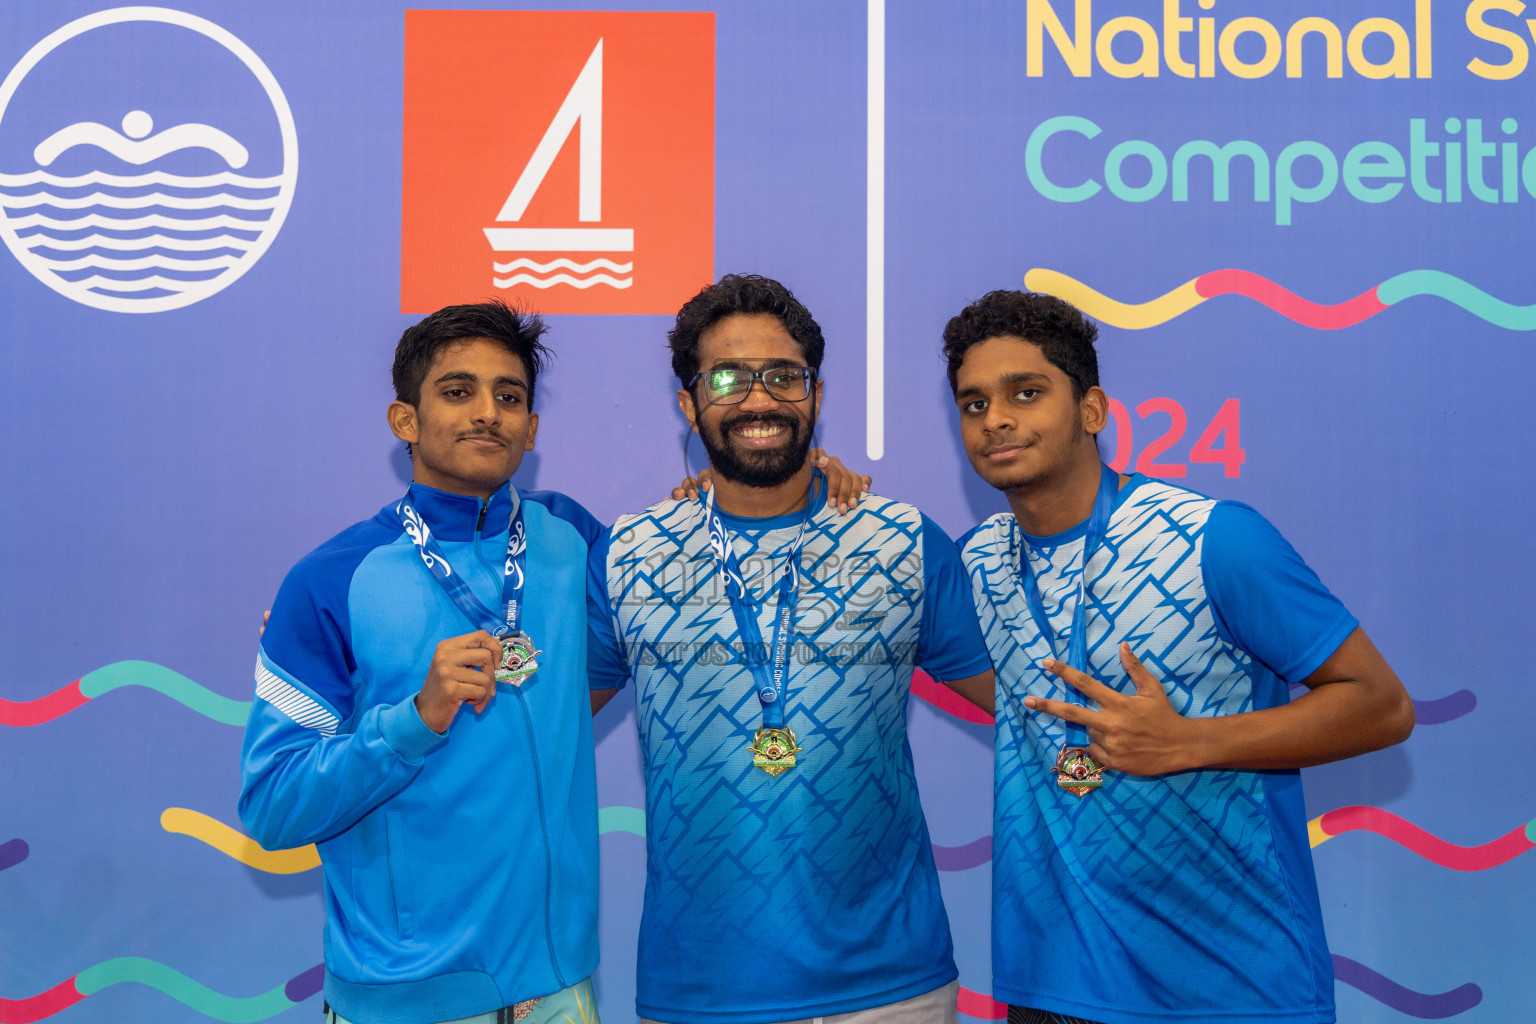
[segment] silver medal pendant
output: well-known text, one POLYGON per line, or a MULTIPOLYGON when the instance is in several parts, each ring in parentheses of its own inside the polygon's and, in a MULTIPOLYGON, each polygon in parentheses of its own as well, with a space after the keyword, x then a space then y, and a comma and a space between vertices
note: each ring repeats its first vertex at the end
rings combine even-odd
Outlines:
POLYGON ((526 633, 520 631, 506 634, 499 638, 502 648, 501 662, 496 672, 496 682, 519 686, 530 676, 538 670, 537 656, 543 652, 536 649, 532 640, 526 633))

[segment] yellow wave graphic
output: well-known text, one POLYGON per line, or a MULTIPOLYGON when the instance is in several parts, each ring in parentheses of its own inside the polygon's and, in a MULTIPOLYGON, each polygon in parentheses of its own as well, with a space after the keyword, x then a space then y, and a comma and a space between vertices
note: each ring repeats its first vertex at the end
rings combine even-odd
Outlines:
MULTIPOLYGON (((159 823, 168 832, 190 836, 250 867, 267 873, 294 874, 318 868, 321 864, 316 847, 312 845, 283 851, 268 851, 248 836, 206 814, 185 808, 171 807, 162 812, 159 823)), ((623 806, 608 806, 599 809, 599 834, 615 831, 629 832, 643 837, 645 833, 644 811, 640 808, 623 806)))
POLYGON ((1145 303, 1129 304, 1112 299, 1069 276, 1050 269, 1036 268, 1029 270, 1024 279, 1025 287, 1032 291, 1056 296, 1072 304, 1096 320, 1121 329, 1143 329, 1157 326, 1185 313, 1206 300, 1196 290, 1197 279, 1193 279, 1155 299, 1145 303))
POLYGON ((311 870, 321 865, 315 845, 283 851, 268 851, 247 836, 214 818, 190 809, 171 807, 162 812, 160 824, 168 832, 187 835, 254 869, 273 874, 292 874, 311 870))

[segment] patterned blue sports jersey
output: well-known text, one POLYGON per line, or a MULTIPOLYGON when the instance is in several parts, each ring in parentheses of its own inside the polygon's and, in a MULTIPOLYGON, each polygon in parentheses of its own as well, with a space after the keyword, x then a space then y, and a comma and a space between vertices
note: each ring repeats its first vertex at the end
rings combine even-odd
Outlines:
MULTIPOLYGON (((998 515, 965 536, 960 545, 997 673, 993 934, 994 998, 1115 1024, 1333 1021, 1333 981, 1312 868, 1299 772, 1199 770, 1145 778, 1106 772, 1102 789, 1079 798, 1058 787, 1050 770, 1067 734, 1061 721, 1024 708, 1026 694, 1082 703, 1083 697, 1037 666, 1048 655, 1064 659, 1077 597, 1086 524, 1047 539, 1024 536, 1012 515, 998 515), (1034 625, 1017 575, 1019 551, 1028 552, 1057 641, 1054 653, 1034 625)), ((1306 678, 1358 625, 1271 525, 1251 509, 1136 476, 1121 489, 1105 542, 1088 566, 1088 674, 1125 693, 1135 688, 1119 661, 1118 644, 1126 640, 1184 716, 1218 716, 1275 706, 1288 701, 1287 682, 1306 678)))
MULTIPOLYGON (((801 747, 796 767, 775 778, 754 767, 748 746, 763 714, 746 658, 766 655, 743 649, 709 543, 709 532, 701 503, 668 501, 618 522, 593 552, 591 580, 599 613, 593 624, 592 687, 614 687, 635 679, 638 724, 645 765, 648 871, 639 945, 637 1004, 641 1016, 681 1024, 795 1020, 882 1005, 939 988, 958 976, 906 734, 906 703, 914 663, 941 679, 965 678, 991 668, 958 552, 943 532, 910 506, 870 496, 846 517, 818 507, 807 531, 785 702, 786 719, 801 747)), ((766 642, 772 637, 773 596, 803 513, 766 520, 725 519, 766 642)))

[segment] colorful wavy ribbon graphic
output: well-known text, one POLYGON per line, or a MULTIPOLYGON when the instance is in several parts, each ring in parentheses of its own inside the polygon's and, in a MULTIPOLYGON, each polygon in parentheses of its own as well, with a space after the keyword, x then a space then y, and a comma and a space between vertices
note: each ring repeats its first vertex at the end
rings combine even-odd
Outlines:
MULTIPOLYGON (((1430 700, 1413 700, 1417 726, 1422 726, 1443 724, 1471 713, 1477 706, 1476 694, 1466 689, 1461 689, 1441 698, 1430 700)), ((1290 690, 1293 695, 1306 688, 1303 683, 1291 683, 1290 690)))
POLYGON ((1472 691, 1464 689, 1435 700, 1413 700, 1417 725, 1438 725, 1457 719, 1471 713, 1477 707, 1477 697, 1472 691))
MULTIPOLYGON (((268 873, 285 874, 299 873, 319 867, 320 862, 315 845, 280 851, 267 851, 249 837, 215 818, 190 809, 173 807, 162 812, 160 823, 167 832, 185 835, 200 841, 248 867, 268 873)), ((933 844, 936 867, 945 871, 964 871, 991 860, 991 836, 989 835, 954 848, 933 844)), ((644 837, 646 833, 644 812, 642 808, 620 805, 599 808, 599 833, 624 832, 644 837)), ((9 843, 0 847, 0 869, 9 866, 4 859, 9 843)))
MULTIPOLYGON (((286 1011, 318 993, 323 985, 324 965, 316 965, 279 986, 253 997, 233 997, 219 993, 157 961, 136 957, 120 957, 97 964, 39 994, 23 999, 0 998, 0 1024, 30 1024, 47 1018, 112 985, 132 982, 152 987, 205 1016, 231 1024, 254 1024, 286 1011)), ((1401 1012, 1423 1019, 1441 1019, 1459 1014, 1481 1003, 1482 991, 1470 982, 1443 994, 1425 994, 1411 990, 1349 958, 1333 955, 1336 978, 1401 1012)), ((959 1013, 976 1019, 999 1020, 1006 1018, 1007 1007, 989 996, 961 986, 957 999, 959 1013)))
POLYGON ((972 704, 953 690, 934 680, 926 673, 921 670, 914 670, 911 682, 911 693, 943 711, 969 722, 990 725, 994 723, 994 718, 972 704))
POLYGON ((0 871, 10 868, 26 860, 30 852, 29 844, 19 838, 10 840, 0 845, 0 871))
MULTIPOLYGON (((172 807, 162 812, 160 823, 165 831, 197 839, 233 859, 256 870, 276 874, 292 874, 312 870, 321 866, 317 850, 313 844, 288 850, 268 851, 247 835, 213 817, 191 809, 172 807)), ((644 810, 636 807, 615 805, 599 808, 599 833, 626 832, 645 837, 644 810)), ((0 871, 9 866, 5 859, 8 848, 22 841, 16 840, 0 846, 0 871)), ((21 858, 26 857, 26 847, 22 842, 21 858)))
POLYGON ((1344 807, 1328 812, 1309 822, 1309 839, 1313 848, 1348 831, 1370 831, 1397 843, 1417 855, 1442 867, 1462 871, 1479 871, 1498 866, 1536 847, 1536 820, 1530 821, 1487 843, 1476 846, 1458 846, 1439 838, 1408 821, 1380 808, 1362 805, 1344 807))
POLYGON ((1399 274, 1349 300, 1335 304, 1318 304, 1295 294, 1264 277, 1246 270, 1226 269, 1203 274, 1148 302, 1127 303, 1111 298, 1068 275, 1045 268, 1033 268, 1023 278, 1028 289, 1061 297, 1097 320, 1124 329, 1145 329, 1163 324, 1218 296, 1233 294, 1247 297, 1304 326, 1321 330, 1334 330, 1353 326, 1406 299, 1429 295, 1447 301, 1495 326, 1518 331, 1536 330, 1536 304, 1520 306, 1507 303, 1446 272, 1422 269, 1399 274))
POLYGON ((1369 996, 1402 1013, 1422 1019, 1443 1019, 1463 1013, 1482 1002, 1483 994, 1479 986, 1469 982, 1447 992, 1438 994, 1424 994, 1405 987, 1371 969, 1349 958, 1334 954, 1332 958, 1336 980, 1351 985, 1369 996))
POLYGON ((1007 1016, 1007 1005, 996 1001, 986 994, 960 986, 957 998, 957 1009, 960 1014, 983 1020, 1004 1020, 1007 1016))
MULTIPOLYGON (((107 665, 43 697, 20 703, 0 698, 0 725, 21 727, 41 724, 65 715, 106 692, 128 686, 138 686, 154 690, 221 724, 244 726, 251 702, 234 700, 215 693, 175 671, 150 661, 126 660, 107 665)), ((910 690, 915 696, 954 716, 976 724, 991 724, 994 719, 919 669, 914 671, 910 690)), ((1461 690, 1438 700, 1414 702, 1420 725, 1439 724, 1467 714, 1476 707, 1476 697, 1470 690, 1461 690)))
POLYGON ((321 865, 315 845, 280 851, 269 851, 260 846, 255 840, 214 818, 190 809, 171 807, 162 812, 159 824, 168 832, 190 836, 250 867, 267 873, 290 874, 311 870, 321 865))
POLYGON ((136 957, 118 957, 95 965, 39 994, 23 999, 0 999, 0 1024, 27 1024, 47 1018, 112 985, 133 982, 153 988, 204 1015, 229 1024, 253 1024, 290 1009, 319 992, 323 986, 324 965, 312 967, 279 986, 257 996, 233 997, 217 992, 157 961, 136 957))
POLYGON ((22 703, 0 699, 0 725, 19 727, 38 725, 65 715, 107 692, 124 687, 137 686, 153 690, 184 705, 193 711, 222 724, 244 726, 249 713, 250 702, 234 700, 215 693, 172 669, 148 661, 124 660, 102 667, 43 697, 22 703))

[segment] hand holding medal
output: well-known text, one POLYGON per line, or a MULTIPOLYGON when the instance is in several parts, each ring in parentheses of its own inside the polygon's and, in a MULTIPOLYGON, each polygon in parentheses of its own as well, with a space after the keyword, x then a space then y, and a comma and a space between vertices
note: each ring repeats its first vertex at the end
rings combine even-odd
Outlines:
POLYGON ((495 693, 497 666, 502 657, 501 644, 485 630, 447 639, 438 644, 421 690, 415 697, 415 705, 424 723, 435 732, 441 734, 447 731, 462 704, 469 703, 478 715, 485 710, 495 693))
MULTIPOLYGON (((1182 717, 1172 706, 1162 685, 1138 660, 1127 642, 1119 645, 1120 659, 1135 686, 1135 694, 1124 694, 1055 659, 1045 659, 1041 666, 1100 706, 1097 711, 1068 702, 1026 696, 1024 703, 1028 708, 1086 728, 1090 742, 1084 753, 1101 768, 1139 776, 1163 774, 1198 767, 1203 763, 1198 756, 1199 722, 1182 717)), ((1062 788, 1070 788, 1073 780, 1060 772, 1086 766, 1077 763, 1057 770, 1062 788)), ((1083 748, 1070 748, 1063 756, 1083 748)))
POLYGON ((417 698, 418 711, 433 730, 442 733, 451 722, 459 704, 469 700, 479 714, 489 702, 498 682, 519 687, 538 670, 538 650, 530 636, 520 628, 525 574, 527 537, 520 494, 513 488, 507 488, 513 506, 508 525, 507 553, 503 571, 500 615, 485 606, 453 568, 432 535, 430 528, 411 504, 410 493, 395 507, 402 529, 416 547, 424 566, 468 620, 482 624, 481 630, 439 643, 426 684, 417 698), (485 694, 477 700, 455 688, 454 684, 478 686, 485 694), (427 703, 422 702, 435 678, 439 681, 427 703), (473 671, 482 674, 466 677, 461 673, 473 671), (446 657, 448 662, 440 670, 439 661, 446 657), (428 719, 428 704, 434 716, 428 719), (472 655, 465 651, 484 651, 472 655))

